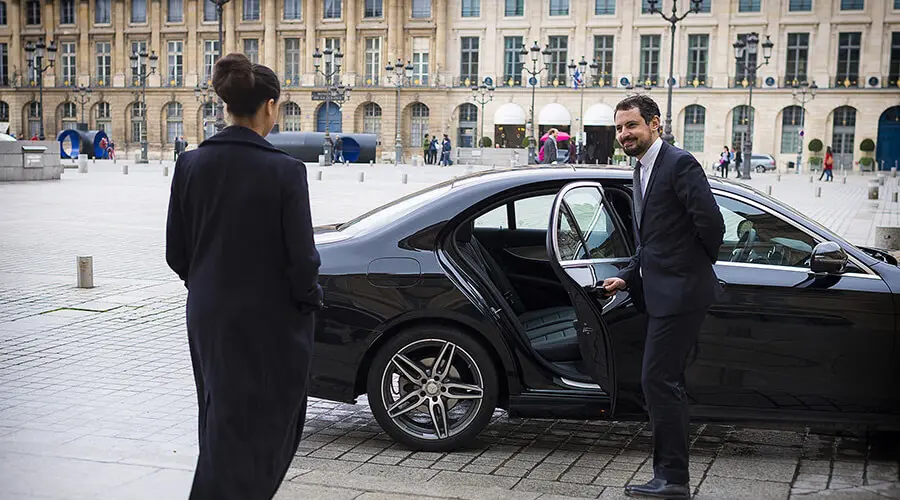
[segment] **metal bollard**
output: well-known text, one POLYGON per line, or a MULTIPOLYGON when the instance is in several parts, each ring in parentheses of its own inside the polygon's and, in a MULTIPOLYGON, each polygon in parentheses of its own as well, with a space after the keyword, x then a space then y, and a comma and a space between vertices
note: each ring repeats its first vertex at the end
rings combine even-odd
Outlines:
POLYGON ((776 177, 776 181, 779 182, 781 181, 781 175, 779 172, 776 177))
POLYGON ((879 196, 879 186, 876 180, 870 180, 868 184, 868 200, 878 200, 879 196))
POLYGON ((772 187, 773 186, 770 185, 766 186, 766 193, 767 195, 771 195, 772 193, 772 187))
POLYGON ((79 256, 76 258, 77 280, 77 288, 93 288, 92 256, 79 256))
POLYGON ((123 176, 124 175, 128 175, 128 164, 123 164, 122 169, 123 176))
POLYGON ((373 166, 374 164, 374 160, 370 160, 369 164, 371 165, 369 166, 373 166))
POLYGON ((809 178, 809 182, 812 183, 814 182, 814 176, 811 175, 809 178))
POLYGON ((169 168, 168 166, 164 166, 163 169, 163 175, 164 177, 168 177, 169 173, 169 168))
POLYGON ((320 169, 318 172, 317 170, 316 179, 318 181, 322 181, 323 179, 323 173, 320 169))
POLYGON ((892 193, 892 201, 893 203, 897 203, 898 201, 898 194, 899 193, 896 192, 892 193))
POLYGON ((408 174, 404 173, 403 173, 401 177, 401 180, 402 184, 407 184, 408 182, 408 174))
POLYGON ((821 187, 818 187, 816 188, 815 197, 819 198, 821 197, 822 189, 821 187))
POLYGON ((842 183, 845 184, 847 183, 847 178, 845 175, 842 179, 842 183))
POLYGON ((359 174, 358 181, 359 182, 361 183, 364 182, 365 174, 364 172, 360 172, 359 174))

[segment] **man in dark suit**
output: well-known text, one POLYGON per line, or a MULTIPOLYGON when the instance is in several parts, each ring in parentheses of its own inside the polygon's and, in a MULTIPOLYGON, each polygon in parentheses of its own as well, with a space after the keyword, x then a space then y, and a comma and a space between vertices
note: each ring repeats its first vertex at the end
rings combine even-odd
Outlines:
POLYGON ((713 267, 723 240, 724 222, 701 166, 692 155, 661 140, 659 136, 660 112, 656 103, 647 95, 628 97, 616 106, 615 121, 617 138, 627 154, 638 159, 634 173, 634 225, 637 249, 628 266, 615 277, 605 279, 603 285, 609 296, 624 288, 630 292, 638 309, 648 314, 647 334, 642 366, 642 386, 653 431, 653 454, 654 478, 646 485, 626 485, 625 495, 659 498, 689 498, 689 417, 684 378, 687 357, 696 340, 709 305, 717 299, 720 289, 713 267))
POLYGON ((558 161, 557 129, 553 128, 548 132, 548 136, 545 142, 545 153, 544 164, 551 164, 558 161))

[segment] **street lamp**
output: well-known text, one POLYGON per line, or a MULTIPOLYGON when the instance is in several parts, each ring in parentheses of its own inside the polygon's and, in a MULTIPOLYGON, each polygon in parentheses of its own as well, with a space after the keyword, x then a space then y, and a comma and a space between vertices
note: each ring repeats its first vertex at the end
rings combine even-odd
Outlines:
POLYGON ((141 100, 142 119, 141 142, 141 157, 138 159, 137 163, 148 163, 147 124, 146 87, 147 78, 156 71, 158 58, 154 50, 148 55, 145 49, 140 52, 134 51, 129 58, 131 62, 132 72, 139 81, 141 88, 140 94, 141 100), (146 60, 149 60, 150 70, 148 73, 146 60))
POLYGON ((639 82, 639 85, 635 86, 632 81, 625 87, 626 91, 626 96, 628 97, 645 93, 649 94, 653 89, 652 85, 652 81, 648 78, 643 82, 639 82))
MULTIPOLYGON (((226 4, 231 0, 208 0, 213 2, 216 6, 216 9, 218 21, 218 58, 221 58, 224 51, 223 10, 225 4, 226 4)), ((224 111, 224 104, 222 98, 218 97, 216 105, 216 115, 215 128, 218 133, 225 128, 224 111)))
POLYGON ((399 165, 402 160, 403 149, 401 135, 400 89, 406 83, 412 80, 414 67, 409 60, 404 67, 399 57, 394 65, 389 63, 385 68, 387 77, 389 83, 394 83, 397 90, 396 121, 395 156, 395 165, 399 165))
POLYGON ((43 96, 43 73, 52 67, 54 63, 57 49, 56 42, 52 39, 48 47, 45 43, 42 37, 36 44, 29 41, 24 48, 26 54, 28 65, 32 70, 38 83, 39 87, 40 102, 39 107, 39 120, 40 124, 39 135, 40 140, 45 140, 44 129, 43 96), (45 54, 45 49, 49 64, 44 66, 43 61, 45 54))
POLYGON ((745 70, 747 74, 743 84, 749 87, 749 130, 747 138, 743 145, 744 152, 742 160, 740 179, 750 179, 750 170, 752 150, 753 130, 755 114, 752 107, 752 91, 755 84, 757 70, 769 62, 774 45, 766 34, 766 40, 762 43, 764 63, 749 65, 749 56, 758 54, 759 38, 758 33, 754 32, 746 36, 746 40, 739 39, 733 44, 736 59, 743 59, 745 70))
POLYGON ((329 129, 330 123, 330 102, 333 101, 340 103, 350 99, 351 87, 346 87, 338 82, 343 59, 343 55, 339 49, 336 53, 330 48, 326 48, 323 53, 317 48, 313 56, 315 72, 325 77, 325 135, 323 149, 323 166, 332 166, 332 142, 329 129), (321 62, 324 56, 326 66, 324 70, 321 67, 321 62))
POLYGON ((572 79, 574 87, 581 90, 580 95, 580 130, 576 141, 577 147, 575 163, 578 163, 577 158, 581 158, 581 151, 585 138, 584 118, 583 108, 584 90, 586 86, 593 85, 593 78, 598 74, 599 64, 595 61, 588 63, 583 55, 581 59, 576 66, 574 59, 570 60, 570 64, 567 66, 570 78, 572 79))
POLYGON ((671 24, 670 66, 669 71, 667 98, 667 108, 663 135, 660 137, 665 141, 671 143, 674 141, 671 122, 672 112, 672 95, 674 84, 674 60, 675 40, 676 24, 692 13, 699 13, 701 6, 703 0, 691 0, 693 7, 680 16, 677 13, 677 6, 678 2, 672 1, 672 12, 671 16, 666 16, 661 10, 657 9, 658 0, 648 0, 651 14, 659 13, 663 19, 671 24))
POLYGON ((493 93, 495 89, 493 86, 489 86, 484 83, 480 85, 473 85, 472 88, 474 102, 481 105, 480 124, 480 128, 479 137, 477 143, 477 147, 483 147, 482 141, 483 135, 483 129, 485 117, 484 114, 484 105, 493 99, 493 93))
POLYGON ((84 109, 84 105, 90 100, 92 89, 90 86, 86 87, 84 85, 80 85, 75 89, 76 91, 77 99, 81 106, 81 123, 86 124, 85 120, 84 109))
POLYGON ((797 174, 801 174, 803 147, 805 116, 805 104, 815 98, 816 92, 818 88, 814 80, 811 84, 806 81, 798 83, 794 83, 792 90, 792 95, 793 99, 799 101, 802 107, 798 150, 796 170, 797 174))
POLYGON ((204 139, 206 139, 207 125, 207 109, 210 105, 214 105, 217 101, 217 96, 213 87, 211 87, 208 83, 204 82, 203 84, 198 84, 194 89, 195 100, 201 104, 201 114, 203 122, 204 139))
POLYGON ((532 89, 530 117, 531 133, 528 150, 529 157, 529 164, 536 164, 535 146, 537 142, 536 129, 534 121, 535 92, 538 81, 537 76, 545 70, 549 71, 549 66, 551 62, 552 54, 548 47, 542 51, 536 40, 534 44, 528 49, 523 45, 519 53, 519 61, 523 66, 524 71, 530 75, 528 82, 532 89), (529 53, 532 65, 531 70, 524 66, 529 55, 529 53), (537 64, 542 55, 543 57, 541 68, 539 70, 537 64))

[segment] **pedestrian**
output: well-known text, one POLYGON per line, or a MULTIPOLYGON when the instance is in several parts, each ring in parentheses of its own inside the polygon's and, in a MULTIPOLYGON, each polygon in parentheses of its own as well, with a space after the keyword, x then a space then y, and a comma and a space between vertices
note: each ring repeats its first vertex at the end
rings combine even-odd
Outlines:
POLYGON ((820 182, 825 175, 825 182, 833 181, 833 166, 834 162, 832 150, 830 146, 826 147, 826 152, 823 164, 823 168, 819 178, 820 182))
POLYGON ((107 158, 108 152, 108 141, 106 137, 102 137, 99 143, 101 159, 103 159, 107 158))
POLYGON ((440 145, 436 137, 437 136, 432 135, 430 140, 429 151, 430 159, 429 164, 433 165, 438 163, 438 151, 440 145))
POLYGON ((451 156, 452 145, 450 140, 447 134, 443 134, 442 146, 441 153, 441 166, 448 166, 452 163, 450 154, 451 156))
POLYGON ((545 148, 543 164, 556 164, 558 157, 558 153, 557 138, 558 132, 556 128, 551 128, 548 133, 548 136, 545 142, 544 148, 545 148))
POLYGON ((174 156, 174 160, 177 162, 178 157, 181 151, 181 140, 180 136, 175 136, 174 141, 174 148, 173 152, 174 156))
POLYGON ((344 163, 343 150, 343 139, 339 135, 335 142, 333 152, 333 163, 344 163))
POLYGON ((429 135, 426 133, 424 136, 422 144, 423 150, 423 160, 424 164, 429 164, 429 156, 430 142, 429 135))
POLYGON ((743 160, 742 153, 740 149, 736 146, 732 147, 734 161, 733 161, 736 179, 741 177, 741 172, 743 160))
POLYGON ((187 287, 187 332, 199 407, 199 453, 189 500, 270 499, 275 495, 298 448, 306 413, 308 378, 313 344, 314 311, 322 307, 322 291, 318 283, 319 256, 314 244, 305 164, 273 146, 264 137, 272 131, 278 114, 280 87, 278 76, 266 66, 251 63, 245 55, 234 52, 216 61, 212 86, 226 104, 233 124, 201 143, 197 149, 179 156, 173 175, 166 232, 166 260, 187 287))
POLYGON ((660 119, 659 106, 647 95, 636 95, 619 102, 614 113, 617 139, 627 154, 636 158, 633 185, 634 217, 636 252, 627 266, 614 277, 605 279, 602 284, 608 296, 627 289, 638 311, 647 313, 647 328, 641 375, 643 392, 652 428, 653 479, 644 485, 631 484, 625 487, 626 495, 673 499, 689 498, 689 417, 684 375, 688 354, 695 344, 709 305, 715 301, 721 292, 713 266, 718 256, 725 229, 724 222, 702 167, 692 155, 661 140, 658 131, 660 119))
POLYGON ((724 150, 720 155, 719 163, 720 177, 727 178, 730 160, 730 154, 728 146, 724 146, 724 150))
POLYGON ((576 152, 576 147, 574 138, 570 138, 568 142, 568 154, 567 163, 572 164, 577 163, 576 152))

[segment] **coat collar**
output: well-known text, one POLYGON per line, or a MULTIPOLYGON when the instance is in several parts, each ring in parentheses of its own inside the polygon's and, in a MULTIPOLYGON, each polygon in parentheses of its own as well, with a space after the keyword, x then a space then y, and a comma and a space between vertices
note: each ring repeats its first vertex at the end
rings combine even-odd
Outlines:
POLYGON ((254 146, 266 150, 284 153, 284 151, 274 146, 264 138, 254 131, 248 128, 237 125, 231 125, 200 143, 198 147, 219 144, 227 144, 242 143, 254 146))

